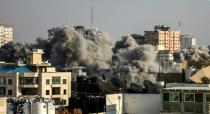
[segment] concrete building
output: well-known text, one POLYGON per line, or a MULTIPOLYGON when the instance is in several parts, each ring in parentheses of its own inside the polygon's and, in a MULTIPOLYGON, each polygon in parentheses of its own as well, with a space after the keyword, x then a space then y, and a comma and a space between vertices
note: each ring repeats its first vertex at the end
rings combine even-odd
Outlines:
POLYGON ((170 84, 168 87, 161 90, 161 104, 160 113, 163 114, 209 114, 210 107, 210 88, 209 84, 170 84))
POLYGON ((13 30, 12 26, 9 25, 2 22, 0 22, 0 47, 5 44, 13 40, 13 30))
POLYGON ((52 98, 58 106, 61 102, 62 104, 63 105, 68 105, 69 99, 70 96, 71 98, 71 72, 57 72, 54 67, 51 66, 51 64, 46 62, 42 61, 42 57, 43 51, 39 49, 34 49, 32 53, 29 53, 27 57, 26 64, 12 63, 2 63, 0 66, 0 97, 5 97, 31 96, 38 95, 45 98, 52 98))
POLYGON ((112 94, 106 95, 106 112, 100 114, 159 114, 160 110, 160 94, 132 94, 127 93, 123 94, 112 94))
POLYGON ((196 38, 192 36, 188 35, 181 35, 180 42, 181 40, 181 49, 188 49, 195 48, 196 44, 196 38))
POLYGON ((180 32, 178 31, 171 30, 171 28, 166 26, 160 25, 158 25, 154 27, 154 31, 145 31, 144 34, 146 41, 147 44, 152 44, 150 45, 156 46, 157 50, 164 50, 175 51, 179 51, 180 49, 180 32))
POLYGON ((161 52, 160 50, 158 54, 159 56, 159 60, 162 62, 173 62, 174 58, 173 55, 173 51, 171 51, 161 50, 161 52))
POLYGON ((190 78, 190 80, 191 80, 195 83, 206 83, 210 84, 210 66, 206 67, 201 69, 197 72, 193 74, 190 78))

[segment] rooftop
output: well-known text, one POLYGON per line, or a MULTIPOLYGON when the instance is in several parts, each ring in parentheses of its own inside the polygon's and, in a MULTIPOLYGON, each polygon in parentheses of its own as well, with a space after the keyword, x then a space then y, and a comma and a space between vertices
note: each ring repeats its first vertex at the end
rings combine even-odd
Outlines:
POLYGON ((0 72, 5 73, 14 73, 18 72, 22 73, 27 72, 31 72, 33 71, 29 68, 31 67, 25 66, 18 66, 20 67, 16 66, 0 66, 0 72))

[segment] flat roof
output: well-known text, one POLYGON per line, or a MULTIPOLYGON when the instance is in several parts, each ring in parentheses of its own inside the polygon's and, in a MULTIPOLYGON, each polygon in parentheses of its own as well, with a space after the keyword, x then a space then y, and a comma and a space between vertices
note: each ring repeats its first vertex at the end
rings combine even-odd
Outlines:
POLYGON ((203 90, 210 91, 210 88, 208 87, 185 87, 179 86, 181 87, 175 87, 167 88, 163 88, 162 91, 165 91, 170 90, 168 91, 173 90, 203 90))

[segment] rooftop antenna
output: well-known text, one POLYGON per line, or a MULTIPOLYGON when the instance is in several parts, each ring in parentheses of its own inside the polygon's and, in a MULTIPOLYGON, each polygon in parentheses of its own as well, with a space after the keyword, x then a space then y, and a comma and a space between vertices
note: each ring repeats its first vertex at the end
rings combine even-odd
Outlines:
POLYGON ((93 12, 94 14, 93 9, 93 4, 91 4, 91 29, 93 26, 93 15, 94 17, 93 12))
POLYGON ((181 31, 181 26, 182 28, 181 20, 179 20, 178 22, 178 26, 180 33, 181 31))

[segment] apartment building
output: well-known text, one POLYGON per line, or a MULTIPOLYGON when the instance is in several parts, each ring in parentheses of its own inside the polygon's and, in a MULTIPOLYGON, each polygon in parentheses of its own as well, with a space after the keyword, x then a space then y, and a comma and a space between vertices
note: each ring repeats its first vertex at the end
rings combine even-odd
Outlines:
POLYGON ((58 105, 68 105, 69 99, 70 96, 71 98, 71 72, 57 72, 55 68, 49 63, 42 61, 42 56, 44 53, 42 50, 38 49, 34 49, 33 52, 28 54, 27 57, 26 64, 12 63, 1 63, 0 66, 0 97, 11 97, 26 96, 30 97, 31 96, 38 95, 45 98, 50 98, 54 100, 57 106, 58 105))
POLYGON ((195 48, 196 44, 196 38, 190 35, 181 35, 181 41, 180 39, 181 43, 181 49, 188 49, 195 48))
POLYGON ((6 24, 2 22, 0 22, 0 47, 5 44, 13 40, 13 29, 11 25, 6 24))
POLYGON ((161 50, 178 51, 180 50, 180 32, 178 31, 171 30, 171 28, 166 26, 160 25, 158 25, 154 27, 154 31, 145 31, 144 34, 146 41, 147 44, 152 44, 150 45, 156 46, 156 47, 158 51, 161 50))

